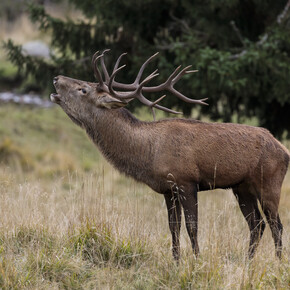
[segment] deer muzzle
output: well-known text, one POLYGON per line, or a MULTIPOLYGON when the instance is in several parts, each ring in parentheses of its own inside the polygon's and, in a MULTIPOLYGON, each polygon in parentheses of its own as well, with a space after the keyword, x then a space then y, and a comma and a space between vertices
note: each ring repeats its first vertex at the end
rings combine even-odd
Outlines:
MULTIPOLYGON (((59 103, 60 101, 60 95, 57 93, 54 93, 50 94, 50 100, 54 103, 59 103)), ((57 91, 57 83, 59 79, 59 77, 54 77, 53 79, 53 83, 57 91)))

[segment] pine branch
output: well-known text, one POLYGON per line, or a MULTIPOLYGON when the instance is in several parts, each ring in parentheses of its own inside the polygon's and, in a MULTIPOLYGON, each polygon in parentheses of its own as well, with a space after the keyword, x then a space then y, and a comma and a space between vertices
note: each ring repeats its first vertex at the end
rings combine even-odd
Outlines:
POLYGON ((244 40, 240 31, 236 25, 235 21, 233 20, 229 22, 231 23, 230 24, 235 32, 242 45, 245 47, 246 46, 244 40))
POLYGON ((173 20, 181 26, 183 31, 186 33, 190 33, 191 31, 191 29, 187 22, 183 19, 180 19, 175 16, 174 17, 172 10, 171 12, 170 10, 169 15, 171 18, 173 20))
POLYGON ((281 24, 281 23, 284 19, 287 14, 288 11, 290 6, 290 0, 288 0, 288 1, 283 10, 278 16, 277 19, 277 23, 280 24, 281 24))
MULTIPOLYGON (((278 25, 281 25, 282 22, 285 18, 287 14, 290 7, 290 0, 288 0, 288 1, 285 6, 281 13, 277 16, 277 21, 278 25)), ((229 59, 234 60, 239 58, 247 54, 249 50, 245 49, 244 50, 237 54, 231 55, 229 58, 229 59)), ((261 38, 260 40, 255 43, 255 45, 260 46, 264 44, 267 40, 269 36, 268 33, 265 33, 261 38)), ((235 21, 231 21, 231 23, 232 27, 234 25, 236 27, 233 27, 238 36, 242 43, 243 43, 243 40, 239 30, 238 29, 235 25, 235 21), (232 23, 233 22, 233 24, 232 23)))

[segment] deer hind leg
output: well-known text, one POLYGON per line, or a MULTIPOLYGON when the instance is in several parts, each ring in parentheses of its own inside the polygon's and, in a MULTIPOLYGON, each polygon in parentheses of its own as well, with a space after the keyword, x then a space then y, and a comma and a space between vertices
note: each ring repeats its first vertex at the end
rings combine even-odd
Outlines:
MULTIPOLYGON (((283 226, 280 219, 278 212, 282 183, 287 169, 287 167, 282 167, 273 172, 271 171, 270 173, 264 172, 263 183, 260 190, 261 193, 260 198, 260 203, 263 211, 265 215, 271 231, 275 246, 276 256, 281 259, 282 251, 282 242, 283 226)), ((255 187, 257 188, 260 186, 258 185, 255 187)))
POLYGON ((250 230, 250 238, 248 254, 249 258, 252 259, 254 255, 260 241, 262 237, 266 224, 259 210, 257 198, 248 191, 246 191, 247 187, 240 186, 232 189, 237 199, 242 213, 247 223, 250 230))
POLYGON ((199 253, 199 249, 197 237, 198 231, 198 209, 197 192, 197 188, 195 185, 183 189, 179 196, 184 212, 185 220, 187 232, 189 236, 194 254, 197 256, 199 253))
POLYGON ((261 204, 271 230, 273 239, 274 239, 275 248, 276 256, 280 259, 281 259, 282 251, 282 242, 283 226, 280 219, 278 212, 278 206, 276 206, 272 203, 268 203, 262 200, 261 204))
POLYGON ((180 256, 180 239, 181 217, 181 206, 178 198, 171 191, 164 195, 167 207, 168 215, 169 227, 171 232, 172 238, 172 253, 174 258, 178 263, 180 256))
MULTIPOLYGON (((283 227, 278 213, 278 209, 280 200, 281 190, 282 184, 286 173, 288 169, 288 160, 289 158, 287 153, 280 151, 276 151, 282 154, 282 155, 280 160, 276 160, 276 167, 264 168, 262 177, 262 183, 257 183, 255 188, 260 189, 261 194, 260 199, 260 203, 263 211, 265 215, 271 231, 275 246, 276 256, 281 260, 282 250, 282 241, 283 227)), ((263 169, 263 167, 260 168, 263 169)))

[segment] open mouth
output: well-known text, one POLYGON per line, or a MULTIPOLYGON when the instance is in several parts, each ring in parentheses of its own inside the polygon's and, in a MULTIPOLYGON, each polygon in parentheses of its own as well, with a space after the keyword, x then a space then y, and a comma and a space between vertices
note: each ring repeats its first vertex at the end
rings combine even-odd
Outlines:
MULTIPOLYGON (((62 100, 60 98, 62 97, 57 93, 52 93, 51 95, 50 93, 50 98, 53 103, 58 103, 62 100)), ((57 92, 57 85, 59 77, 54 77, 53 80, 53 84, 56 89, 57 92)))
POLYGON ((50 93, 50 98, 53 103, 59 103, 60 101, 60 95, 56 93, 52 93, 51 95, 50 93))

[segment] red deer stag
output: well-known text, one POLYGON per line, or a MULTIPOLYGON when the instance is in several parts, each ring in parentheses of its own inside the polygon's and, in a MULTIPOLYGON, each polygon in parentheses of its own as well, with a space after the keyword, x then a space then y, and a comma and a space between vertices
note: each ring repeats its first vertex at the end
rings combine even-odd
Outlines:
POLYGON ((57 103, 74 122, 83 128, 107 159, 121 172, 132 177, 136 180, 145 183, 155 191, 164 195, 168 212, 169 226, 172 236, 172 247, 173 257, 178 261, 180 254, 180 232, 182 209, 184 213, 187 231, 195 254, 199 252, 197 237, 198 227, 198 207, 197 192, 218 188, 232 188, 250 230, 249 257, 253 257, 266 225, 258 207, 259 202, 270 226, 275 245, 276 255, 281 259, 282 243, 282 224, 279 217, 278 210, 282 182, 288 167, 289 151, 265 129, 245 125, 226 123, 208 123, 185 119, 167 119, 159 121, 145 122, 139 120, 123 107, 135 98, 147 106, 172 113, 177 112, 157 104, 164 96, 153 102, 144 97, 143 93, 168 91, 188 103, 205 104, 205 99, 197 100, 189 99, 175 89, 174 85, 183 75, 193 72, 189 70, 190 66, 180 70, 180 65, 163 84, 155 86, 146 86, 148 82, 158 75, 156 70, 141 81, 144 68, 157 54, 153 55, 142 65, 134 82, 130 84, 118 83, 114 77, 125 65, 118 67, 123 54, 117 60, 110 76, 104 61, 104 52, 99 56, 96 52, 92 61, 97 83, 92 83, 62 76, 55 77, 53 81, 57 93, 51 94, 52 102, 57 103), (97 66, 99 61, 104 76, 97 66))

